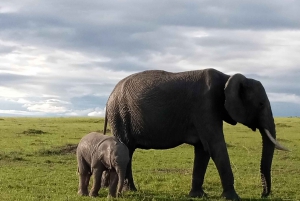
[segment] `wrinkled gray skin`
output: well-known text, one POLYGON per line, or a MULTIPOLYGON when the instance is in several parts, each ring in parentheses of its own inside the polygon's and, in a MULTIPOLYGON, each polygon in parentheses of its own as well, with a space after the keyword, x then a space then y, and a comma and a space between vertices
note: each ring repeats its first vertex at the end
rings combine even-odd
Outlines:
POLYGON ((111 136, 107 136, 96 132, 92 132, 83 137, 79 143, 77 149, 77 157, 79 178, 79 182, 78 195, 88 195, 88 189, 89 181, 92 174, 94 178, 93 185, 89 195, 94 197, 97 196, 101 186, 101 178, 103 171, 109 170, 109 196, 116 197, 121 193, 123 187, 126 170, 129 160, 129 153, 128 149, 125 144, 118 141, 115 137, 111 136))
POLYGON ((191 190, 189 194, 192 197, 202 197, 206 195, 202 188, 204 177, 210 157, 214 161, 220 176, 223 189, 222 196, 231 200, 240 200, 234 188, 234 180, 223 132, 223 121, 233 125, 239 122, 254 130, 259 129, 262 137, 262 153, 260 170, 263 187, 262 197, 266 197, 270 194, 271 186, 271 167, 275 145, 282 149, 276 140, 275 126, 270 104, 264 88, 259 81, 247 78, 240 74, 230 76, 213 69, 207 69, 177 73, 171 73, 157 70, 138 73, 128 76, 118 83, 109 97, 106 107, 106 117, 104 133, 108 122, 114 135, 128 146, 130 154, 130 161, 127 168, 126 177, 126 184, 129 189, 136 190, 132 175, 132 156, 136 148, 147 149, 165 149, 172 148, 184 143, 193 145, 195 154, 191 190), (269 139, 266 132, 270 132, 274 142, 269 139))

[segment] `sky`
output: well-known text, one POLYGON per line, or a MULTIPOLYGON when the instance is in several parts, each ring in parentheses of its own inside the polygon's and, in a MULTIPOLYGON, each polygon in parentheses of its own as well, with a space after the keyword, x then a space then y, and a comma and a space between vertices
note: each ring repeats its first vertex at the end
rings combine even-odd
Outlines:
POLYGON ((243 0, 214 0, 163 0, 159 1, 143 0, 115 0, 107 1, 91 0, 87 1, 75 0, 1 0, 0 5, 0 116, 92 116, 103 117, 107 99, 117 82, 128 75, 142 71, 155 69, 176 72, 214 68, 227 74, 241 73, 248 77, 261 81, 265 88, 272 106, 274 116, 300 116, 300 1, 294 0, 243 0))

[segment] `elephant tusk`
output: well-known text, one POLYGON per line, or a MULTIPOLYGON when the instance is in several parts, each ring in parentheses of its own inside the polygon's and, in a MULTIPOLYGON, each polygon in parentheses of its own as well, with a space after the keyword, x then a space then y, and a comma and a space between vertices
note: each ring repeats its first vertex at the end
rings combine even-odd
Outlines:
POLYGON ((285 147, 281 145, 275 140, 267 129, 264 129, 264 130, 268 137, 272 142, 273 143, 274 143, 276 149, 286 151, 291 151, 285 147))

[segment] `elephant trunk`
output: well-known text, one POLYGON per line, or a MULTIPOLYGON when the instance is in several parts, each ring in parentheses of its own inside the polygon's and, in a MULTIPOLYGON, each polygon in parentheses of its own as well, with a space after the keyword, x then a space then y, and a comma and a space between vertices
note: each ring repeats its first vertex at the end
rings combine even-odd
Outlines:
MULTIPOLYGON (((262 151, 262 155, 260 169, 262 185, 263 188, 262 197, 266 197, 270 194, 271 190, 271 170, 272 162, 275 146, 275 145, 270 139, 268 135, 270 133, 268 130, 264 129, 260 129, 260 132, 262 136, 262 145, 263 143, 262 151)), ((272 137, 274 139, 276 138, 275 133, 275 131, 272 137)))

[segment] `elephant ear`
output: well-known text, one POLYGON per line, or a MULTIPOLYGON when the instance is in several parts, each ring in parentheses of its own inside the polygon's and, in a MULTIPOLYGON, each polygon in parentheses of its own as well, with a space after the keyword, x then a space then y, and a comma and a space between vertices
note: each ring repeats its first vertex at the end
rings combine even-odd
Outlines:
POLYGON ((247 78, 241 74, 235 74, 229 78, 225 86, 225 107, 227 111, 233 120, 234 120, 241 123, 246 123, 247 115, 246 109, 243 103, 242 97, 244 92, 244 85, 246 84, 247 78))

